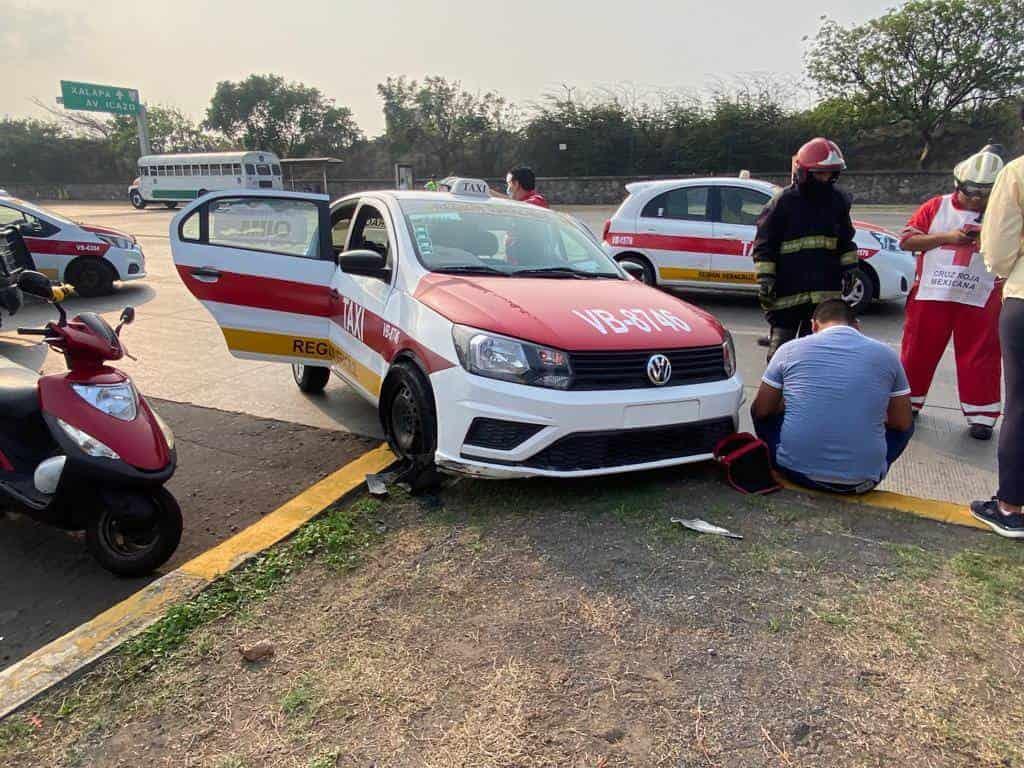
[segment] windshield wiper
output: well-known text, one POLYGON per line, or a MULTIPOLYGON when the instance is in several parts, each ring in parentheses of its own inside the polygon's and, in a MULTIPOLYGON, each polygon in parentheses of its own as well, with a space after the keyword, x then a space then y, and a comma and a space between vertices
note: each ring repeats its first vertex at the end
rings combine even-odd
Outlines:
POLYGON ((461 265, 457 266, 441 267, 432 269, 431 272, 446 274, 479 274, 496 275, 506 277, 510 276, 508 272, 486 265, 461 265))
POLYGON ((540 268, 517 270, 511 274, 515 276, 533 276, 570 277, 578 279, 613 278, 619 278, 619 275, 614 273, 603 273, 585 272, 565 267, 547 267, 545 268, 540 268))

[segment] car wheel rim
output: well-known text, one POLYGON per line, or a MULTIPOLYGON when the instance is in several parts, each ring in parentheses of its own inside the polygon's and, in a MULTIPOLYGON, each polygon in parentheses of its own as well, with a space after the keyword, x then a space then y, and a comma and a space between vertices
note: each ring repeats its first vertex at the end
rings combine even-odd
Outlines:
POLYGON ((854 304, 858 304, 863 301, 865 293, 865 287, 862 279, 858 278, 854 282, 848 294, 843 298, 849 303, 854 304))
POLYGON ((408 455, 414 453, 421 433, 419 408, 415 402, 415 398, 410 388, 404 385, 396 395, 393 401, 391 411, 391 424, 392 432, 396 445, 403 454, 408 455))

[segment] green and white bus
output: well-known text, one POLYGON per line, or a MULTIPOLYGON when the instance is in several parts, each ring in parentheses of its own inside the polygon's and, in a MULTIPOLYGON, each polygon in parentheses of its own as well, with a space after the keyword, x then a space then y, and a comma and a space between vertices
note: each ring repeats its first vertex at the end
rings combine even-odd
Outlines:
POLYGON ((150 155, 141 157, 138 162, 138 177, 128 190, 129 200, 134 207, 141 209, 152 203, 162 203, 169 208, 175 208, 179 202, 191 200, 213 191, 233 189, 283 189, 281 164, 275 153, 259 151, 238 152, 150 155))

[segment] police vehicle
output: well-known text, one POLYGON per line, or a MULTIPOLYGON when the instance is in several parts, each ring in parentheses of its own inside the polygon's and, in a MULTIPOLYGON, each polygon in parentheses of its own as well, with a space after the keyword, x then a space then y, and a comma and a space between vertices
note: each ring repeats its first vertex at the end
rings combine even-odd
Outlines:
MULTIPOLYGON (((626 187, 628 196, 604 227, 603 240, 606 253, 620 263, 630 265, 648 284, 757 292, 756 274, 751 252, 759 213, 779 188, 773 184, 752 179, 716 177, 712 178, 629 183, 626 187)), ((845 298, 858 310, 864 310, 874 301, 905 299, 913 283, 915 267, 914 256, 900 249, 898 236, 872 224, 857 221, 855 241, 861 257, 850 292, 845 298)))
POLYGON ((217 321, 234 356, 291 364, 296 383, 306 393, 323 390, 332 371, 377 408, 385 434, 399 456, 434 462, 440 469, 489 477, 581 476, 674 465, 708 459, 717 441, 735 431, 743 392, 730 336, 713 316, 633 278, 606 255, 584 227, 569 217, 538 207, 491 197, 485 181, 457 178, 447 192, 375 191, 349 195, 333 202, 323 195, 258 190, 214 193, 190 204, 175 217, 170 230, 173 257, 182 281, 217 321))
POLYGON ((72 284, 81 296, 95 296, 111 293, 114 281, 130 281, 146 277, 144 254, 134 236, 114 229, 78 223, 15 197, 0 195, 0 227, 12 225, 17 226, 38 270, 53 280, 72 284))

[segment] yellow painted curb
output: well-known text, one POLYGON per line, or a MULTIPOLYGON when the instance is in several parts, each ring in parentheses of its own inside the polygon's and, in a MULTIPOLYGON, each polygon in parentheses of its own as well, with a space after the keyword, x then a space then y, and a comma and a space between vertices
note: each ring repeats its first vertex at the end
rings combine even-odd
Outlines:
POLYGON ((905 512, 920 517, 944 523, 965 526, 990 531, 989 527, 974 518, 966 506, 949 502, 922 498, 886 491, 874 491, 861 495, 834 494, 802 487, 782 478, 781 483, 787 488, 813 494, 826 496, 853 503, 905 512))
POLYGON ((52 687, 96 661, 161 618, 169 607, 192 597, 216 578, 288 536, 338 499, 359 487, 367 474, 381 471, 396 459, 385 445, 369 451, 315 484, 241 532, 158 579, 114 606, 0 672, 0 720, 52 687))

